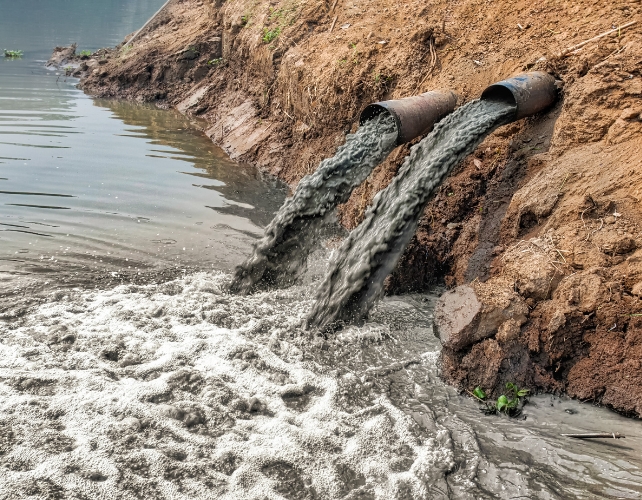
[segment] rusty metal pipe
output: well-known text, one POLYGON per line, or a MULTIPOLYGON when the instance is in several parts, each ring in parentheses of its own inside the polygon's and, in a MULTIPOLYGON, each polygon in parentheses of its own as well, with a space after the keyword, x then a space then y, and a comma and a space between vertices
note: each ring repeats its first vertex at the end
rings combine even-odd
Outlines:
POLYGON ((489 100, 502 102, 515 105, 516 109, 514 119, 517 120, 537 113, 544 110, 553 104, 557 98, 557 89, 554 77, 547 73, 537 71, 524 73, 491 85, 484 90, 481 96, 481 100, 489 100))
POLYGON ((408 142, 430 131, 438 121, 454 110, 457 102, 457 95, 449 90, 434 90, 415 96, 400 99, 379 102, 368 105, 362 112, 360 116, 360 125, 384 112, 389 112, 393 117, 396 123, 398 132, 397 145, 408 142))

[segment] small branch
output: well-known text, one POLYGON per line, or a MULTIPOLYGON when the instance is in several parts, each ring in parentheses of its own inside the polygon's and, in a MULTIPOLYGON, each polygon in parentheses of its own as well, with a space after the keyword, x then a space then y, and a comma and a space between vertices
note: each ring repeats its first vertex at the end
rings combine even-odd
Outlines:
POLYGON ((335 0, 332 5, 329 11, 328 10, 328 15, 330 15, 332 13, 338 2, 338 0, 335 0))
POLYGON ((557 56, 561 58, 567 56, 571 53, 581 48, 590 43, 598 40, 604 37, 614 33, 619 32, 624 29, 634 25, 639 21, 635 20, 618 27, 610 30, 573 46, 567 48, 560 52, 557 56))
POLYGON ((611 57, 625 50, 628 46, 628 44, 627 44, 622 47, 614 51, 605 58, 599 63, 592 67, 589 71, 592 71, 603 66, 608 62, 611 57))
POLYGON ((562 183, 559 188, 558 193, 558 194, 561 193, 562 190, 567 181, 571 174, 572 173, 568 173, 564 179, 562 183))
POLYGON ((562 436, 567 437, 579 439, 605 438, 611 438, 616 439, 625 438, 625 436, 619 433, 586 433, 584 434, 561 434, 562 436))
POLYGON ((333 30, 335 25, 338 18, 338 16, 335 16, 334 18, 330 29, 329 32, 330 34, 333 30))

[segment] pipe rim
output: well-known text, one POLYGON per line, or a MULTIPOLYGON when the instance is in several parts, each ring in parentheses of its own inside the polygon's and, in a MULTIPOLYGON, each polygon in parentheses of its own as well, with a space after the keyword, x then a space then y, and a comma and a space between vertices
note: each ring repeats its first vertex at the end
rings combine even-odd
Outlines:
POLYGON ((488 87, 483 91, 481 96, 481 100, 485 100, 505 103, 510 104, 517 107, 518 103, 516 98, 512 90, 507 86, 501 83, 496 83, 488 87))
POLYGON ((386 113, 394 118, 397 135, 396 144, 400 145, 402 125, 400 119, 395 112, 389 109, 384 105, 380 103, 374 103, 365 107, 360 115, 359 124, 362 125, 382 114, 386 113))

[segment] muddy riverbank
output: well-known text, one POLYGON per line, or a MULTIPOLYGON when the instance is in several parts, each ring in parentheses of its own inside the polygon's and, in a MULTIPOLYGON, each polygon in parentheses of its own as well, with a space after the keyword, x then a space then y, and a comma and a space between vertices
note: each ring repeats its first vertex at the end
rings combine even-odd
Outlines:
MULTIPOLYGON (((558 391, 635 416, 642 416, 642 244, 642 168, 639 152, 642 142, 642 74, 640 25, 618 32, 565 57, 556 56, 561 50, 641 16, 640 2, 518 2, 408 2, 402 5, 360 1, 316 2, 231 0, 221 4, 188 0, 172 3, 132 46, 123 44, 80 62, 81 88, 95 96, 137 99, 202 117, 210 124, 206 133, 235 159, 251 162, 294 186, 355 129, 359 110, 370 101, 408 96, 438 87, 456 90, 463 102, 477 97, 488 84, 525 69, 545 69, 562 81, 562 100, 546 114, 501 128, 455 171, 428 206, 414 240, 387 285, 391 293, 425 289, 442 280, 448 287, 471 285, 482 304, 491 303, 501 313, 481 337, 446 346, 442 354, 443 375, 449 382, 467 390, 479 385, 495 394, 509 380, 536 390, 558 391), (518 318, 505 312, 505 303, 519 303, 523 312, 518 318)), ((340 221, 350 230, 358 225, 373 195, 389 183, 409 149, 407 145, 396 149, 339 210, 340 221)))

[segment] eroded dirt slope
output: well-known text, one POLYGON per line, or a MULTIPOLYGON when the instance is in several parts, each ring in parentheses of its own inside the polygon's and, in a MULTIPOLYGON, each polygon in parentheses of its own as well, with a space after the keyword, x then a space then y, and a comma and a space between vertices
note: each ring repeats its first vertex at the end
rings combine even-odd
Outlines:
MULTIPOLYGON (((175 1, 134 44, 100 52, 81 66, 83 88, 91 94, 151 101, 202 117, 210 124, 207 134, 237 159, 252 162, 293 185, 333 151, 349 130, 354 130, 360 109, 371 101, 408 96, 442 86, 456 90, 463 102, 477 97, 488 84, 527 69, 546 69, 563 82, 561 102, 546 114, 501 128, 456 170, 429 205, 414 240, 387 286, 390 291, 422 290, 443 278, 449 287, 471 283, 499 296, 511 292, 527 306, 523 321, 495 325, 486 338, 443 352, 444 377, 465 389, 480 385, 496 393, 508 379, 535 389, 558 390, 635 415, 642 415, 642 240, 639 223, 642 213, 642 28, 640 24, 604 38, 567 57, 555 56, 563 49, 642 16, 641 1, 422 1, 295 1, 230 0, 220 3, 175 1)), ((392 153, 340 210, 340 219, 347 228, 356 227, 374 194, 388 184, 409 148, 405 145, 392 153)))

